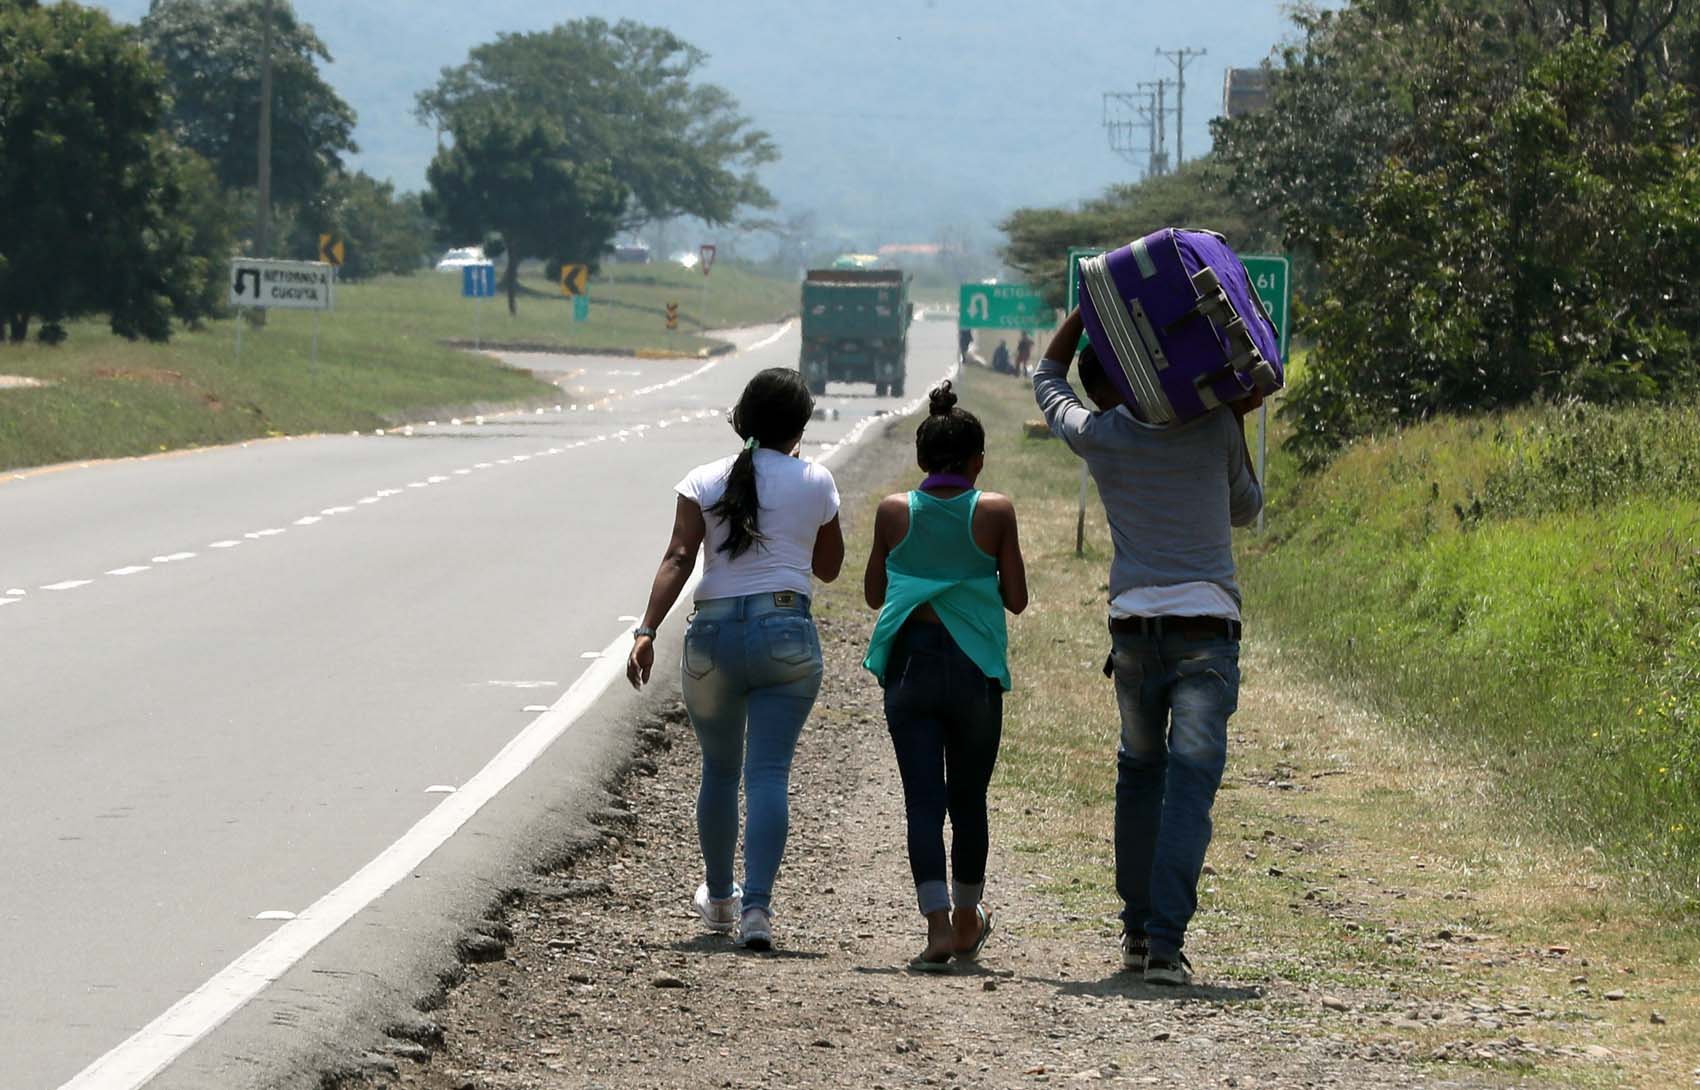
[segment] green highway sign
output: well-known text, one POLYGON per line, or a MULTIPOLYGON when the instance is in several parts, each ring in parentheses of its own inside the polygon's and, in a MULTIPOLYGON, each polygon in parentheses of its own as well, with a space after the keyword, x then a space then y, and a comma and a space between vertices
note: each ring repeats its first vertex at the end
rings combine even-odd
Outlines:
POLYGON ((1289 320, 1291 305, 1290 262, 1285 256, 1251 255, 1242 258, 1253 286, 1278 333, 1283 365, 1287 362, 1289 338, 1289 320))
POLYGON ((1067 303, 1066 312, 1072 312, 1079 304, 1079 265, 1082 259, 1097 256, 1105 252, 1104 248, 1084 247, 1069 247, 1066 270, 1067 285, 1066 290, 1067 303))
POLYGON ((975 284, 962 284, 960 299, 960 326, 964 328, 1031 329, 1047 328, 1055 323, 1054 315, 1037 290, 1022 284, 975 284))

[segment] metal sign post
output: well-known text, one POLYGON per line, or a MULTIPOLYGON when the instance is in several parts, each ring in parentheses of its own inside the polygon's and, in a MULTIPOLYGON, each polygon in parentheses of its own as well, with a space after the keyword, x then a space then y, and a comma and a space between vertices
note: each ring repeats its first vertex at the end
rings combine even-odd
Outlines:
POLYGON ((716 244, 703 244, 699 250, 700 266, 704 276, 701 293, 701 318, 702 328, 705 332, 709 328, 708 315, 708 296, 709 276, 717 251, 716 244))
MULTIPOLYGON (((1290 260, 1283 256, 1251 255, 1242 259, 1253 287, 1278 334, 1283 371, 1288 363, 1291 295, 1290 260)), ((1267 486, 1268 428, 1269 409, 1266 401, 1259 409, 1258 454, 1258 476, 1260 485, 1267 486)), ((1259 511, 1257 530, 1262 534, 1266 525, 1265 511, 1259 511)))
MULTIPOLYGON (((1079 304, 1078 290, 1079 284, 1079 262, 1085 258, 1094 257, 1104 252, 1102 248, 1070 247, 1068 251, 1065 274, 1067 282, 1066 289, 1067 308, 1065 313, 1072 313, 1079 304)), ((1076 557, 1084 557, 1084 532, 1087 498, 1090 475, 1086 462, 1082 460, 1077 523, 1076 557)), ((1082 342, 1086 339, 1083 333, 1082 342)))

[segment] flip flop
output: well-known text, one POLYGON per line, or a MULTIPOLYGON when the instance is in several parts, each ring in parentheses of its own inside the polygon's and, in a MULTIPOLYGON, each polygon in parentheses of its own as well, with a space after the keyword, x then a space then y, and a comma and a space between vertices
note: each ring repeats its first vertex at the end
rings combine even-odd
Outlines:
POLYGON ((951 972, 951 961, 949 957, 942 960, 932 960, 918 956, 910 961, 909 967, 916 971, 930 973, 951 972))
POLYGON ((993 933, 995 924, 994 915, 982 905, 976 905, 976 913, 981 926, 979 936, 973 945, 967 950, 959 952, 955 955, 958 960, 970 962, 977 961, 987 941, 993 933))

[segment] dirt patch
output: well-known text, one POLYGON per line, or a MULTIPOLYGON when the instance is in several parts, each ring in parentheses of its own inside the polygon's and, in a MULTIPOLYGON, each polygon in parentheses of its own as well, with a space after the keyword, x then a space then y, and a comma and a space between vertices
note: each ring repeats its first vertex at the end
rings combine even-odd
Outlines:
POLYGON ((13 389, 28 389, 41 388, 53 385, 53 383, 27 376, 0 375, 0 390, 13 389))

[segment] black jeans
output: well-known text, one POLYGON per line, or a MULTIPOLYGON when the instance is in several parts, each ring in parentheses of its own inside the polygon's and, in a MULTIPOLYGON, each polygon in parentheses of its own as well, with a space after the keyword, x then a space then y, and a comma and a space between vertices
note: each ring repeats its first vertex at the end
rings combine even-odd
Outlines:
POLYGON ((885 712, 904 786, 908 851, 920 909, 923 914, 950 909, 953 895, 958 908, 977 906, 983 894, 989 842, 986 794, 996 761, 1001 735, 1003 692, 999 682, 989 678, 962 652, 943 625, 912 620, 899 635, 886 673, 885 712), (948 813, 953 831, 950 858, 954 889, 947 887, 943 824, 948 813))

